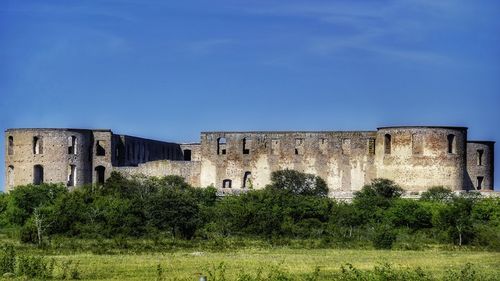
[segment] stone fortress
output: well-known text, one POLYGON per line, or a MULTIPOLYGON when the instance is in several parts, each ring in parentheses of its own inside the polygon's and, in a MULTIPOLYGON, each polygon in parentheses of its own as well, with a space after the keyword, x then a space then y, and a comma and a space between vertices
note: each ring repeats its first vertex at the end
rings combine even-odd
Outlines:
POLYGON ((494 141, 468 141, 466 127, 404 126, 379 128, 375 131, 263 132, 202 132, 200 143, 172 143, 115 134, 110 130, 68 129, 9 129, 5 131, 5 143, 6 191, 18 185, 48 183, 63 183, 69 187, 87 184, 102 184, 114 170, 129 176, 134 175, 158 176, 179 175, 192 185, 198 187, 214 186, 222 193, 235 193, 250 189, 260 189, 270 182, 270 175, 275 170, 292 169, 317 175, 324 179, 328 185, 331 197, 348 197, 375 178, 386 178, 395 181, 409 194, 418 194, 434 186, 444 186, 456 191, 465 190, 493 191, 494 187, 494 141))

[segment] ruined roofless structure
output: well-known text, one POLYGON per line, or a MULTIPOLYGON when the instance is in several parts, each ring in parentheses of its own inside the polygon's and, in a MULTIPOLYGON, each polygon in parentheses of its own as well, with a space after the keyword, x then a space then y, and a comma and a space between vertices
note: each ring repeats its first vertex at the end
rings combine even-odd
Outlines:
POLYGON ((273 132, 202 132, 200 142, 184 144, 158 141, 124 135, 118 135, 109 130, 69 129, 9 129, 5 131, 5 169, 7 191, 19 185, 47 183, 63 183, 69 187, 87 184, 101 184, 109 177, 112 171, 118 171, 125 175, 138 175, 155 176, 180 175, 190 184, 197 187, 214 186, 222 192, 237 192, 249 189, 260 189, 269 184, 271 172, 279 170, 291 169, 320 176, 328 185, 331 196, 338 197, 342 194, 351 194, 376 178, 386 178, 394 181, 410 194, 417 194, 435 186, 444 186, 453 190, 475 190, 488 191, 494 189, 494 141, 472 141, 467 139, 467 127, 402 126, 398 127, 382 127, 374 131, 273 132))

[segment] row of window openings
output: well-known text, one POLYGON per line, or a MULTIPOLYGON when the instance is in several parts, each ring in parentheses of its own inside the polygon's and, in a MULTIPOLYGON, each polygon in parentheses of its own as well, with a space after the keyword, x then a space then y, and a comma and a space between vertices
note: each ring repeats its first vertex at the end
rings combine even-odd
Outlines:
MULTIPOLYGON (((44 167, 41 165, 35 165, 33 168, 33 184, 39 185, 44 183, 44 167)), ((75 186, 76 184, 77 174, 76 165, 69 165, 68 171, 68 175, 67 186, 75 186)), ((103 184, 105 180, 105 167, 101 166, 97 166, 95 169, 95 173, 96 183, 103 184)), ((8 166, 8 185, 13 187, 14 183, 14 166, 10 165, 12 166, 8 166)))
MULTIPOLYGON (((217 155, 225 155, 227 152, 227 144, 225 138, 217 138, 217 155)), ((294 152, 295 155, 302 155, 304 151, 304 139, 295 139, 295 143, 294 152)), ((351 139, 342 139, 342 154, 350 154, 351 143, 351 139)), ((250 146, 251 140, 246 138, 242 139, 242 154, 250 154, 250 146)), ((371 138, 367 140, 368 154, 375 154, 375 139, 371 138)), ((271 149, 274 154, 278 154, 279 148, 279 141, 273 139, 271 142, 271 149)), ((320 151, 326 151, 328 142, 327 139, 320 139, 320 151)), ((263 147, 267 148, 267 143, 265 143, 263 147)))
MULTIPOLYGON (((423 136, 415 134, 412 137, 412 148, 413 154, 423 154, 423 136)), ((447 137, 447 144, 448 142, 447 150, 449 154, 456 154, 456 136, 450 133, 447 137)), ((227 143, 225 138, 218 138, 217 143, 217 155, 226 155, 226 147, 227 143)), ((389 133, 384 136, 384 150, 385 154, 391 154, 392 146, 392 137, 389 133)), ((303 154, 303 139, 295 139, 295 146, 294 151, 296 155, 303 154)), ((350 139, 342 139, 342 150, 343 154, 350 154, 351 143, 350 139)), ((244 138, 242 141, 242 154, 249 154, 249 150, 251 139, 244 138)), ((369 138, 367 144, 369 154, 375 154, 375 139, 369 138)), ((271 147, 274 153, 276 152, 279 145, 279 140, 271 140, 271 147)), ((327 145, 327 139, 320 139, 320 149, 326 149, 327 145)), ((478 158, 482 157, 482 153, 478 158)))
MULTIPOLYGON (((423 136, 421 135, 416 134, 412 135, 412 153, 416 155, 418 155, 423 153, 423 136)), ((455 154, 456 152, 456 139, 455 135, 451 134, 450 133, 447 137, 447 152, 450 154, 455 154)), ((385 134, 384 139, 384 153, 387 154, 391 154, 392 150, 392 136, 389 134, 385 134)))
MULTIPOLYGON (((33 138, 33 154, 43 154, 43 138, 38 136, 33 138)), ((77 154, 77 138, 74 136, 70 136, 68 139, 68 154, 77 154)), ((107 142, 101 140, 96 140, 96 156, 106 156, 106 151, 105 147, 107 142)), ((14 152, 14 138, 10 135, 8 139, 9 144, 8 149, 8 154, 13 156, 14 152)), ((191 161, 191 150, 184 150, 184 161, 191 161)), ((129 153, 131 157, 129 158, 133 158, 134 150, 135 149, 131 149, 129 153)), ((164 155, 166 155, 165 149, 163 149, 164 155)), ((118 156, 118 148, 117 151, 117 158, 118 156)))
MULTIPOLYGON (((43 138, 39 136, 35 136, 33 139, 33 154, 43 154, 43 138)), ((77 138, 74 136, 70 136, 68 139, 68 154, 77 155, 77 138)), ((97 140, 96 143, 96 156, 105 156, 106 152, 104 148, 105 144, 104 145, 105 141, 101 141, 97 140)), ((9 136, 8 141, 8 154, 13 156, 14 152, 14 138, 11 136, 9 136)))
MULTIPOLYGON (((43 154, 43 141, 42 137, 33 137, 33 154, 43 154)), ((74 135, 68 138, 68 154, 77 154, 77 139, 74 135)), ((96 142, 96 156, 106 156, 106 149, 104 148, 106 145, 106 141, 98 140, 96 142)), ((9 155, 14 155, 14 139, 11 135, 9 138, 9 155)), ((184 161, 191 161, 191 150, 187 149, 184 152, 184 161)), ((131 159, 135 153, 133 148, 130 152, 131 159)), ((164 148, 163 150, 164 155, 167 155, 164 148)), ((172 156, 173 152, 172 154, 169 150, 169 155, 172 156)), ((117 148, 117 157, 119 156, 117 148)), ((147 157, 142 157, 145 159, 147 157)), ((145 149, 142 150, 145 151, 145 149)))
MULTIPOLYGON (((251 184, 251 172, 246 172, 244 176, 243 183, 243 188, 249 187, 251 184)), ((478 178, 477 176, 477 184, 476 186, 477 190, 481 190, 483 184, 484 178, 483 176, 479 176, 478 178)), ((222 185, 223 188, 232 188, 232 180, 228 179, 224 179, 222 185)))
MULTIPOLYGON (((44 182, 44 169, 42 165, 35 165, 33 175, 33 183, 38 186, 44 182)), ((76 165, 70 165, 68 173, 68 179, 67 186, 76 186, 76 165)), ((97 166, 95 169, 95 176, 97 184, 103 184, 105 180, 105 167, 101 166, 97 166)), ((251 172, 245 172, 243 179, 243 189, 252 186, 251 176, 251 172)), ((9 186, 14 186, 14 166, 8 166, 8 182, 9 186)), ((477 179, 476 190, 482 190, 483 186, 484 176, 478 176, 477 179)), ((224 179, 222 185, 223 188, 232 188, 232 180, 228 179, 224 179)))
MULTIPOLYGON (((251 172, 245 172, 244 175, 243 180, 243 184, 242 188, 248 188, 252 187, 252 185, 251 172)), ((230 179, 224 179, 222 183, 222 188, 232 188, 232 180, 230 179)))
MULTIPOLYGON (((243 188, 249 187, 251 183, 251 174, 250 172, 246 172, 244 176, 243 183, 243 188)), ((477 178, 477 182, 476 189, 478 190, 482 190, 483 186, 484 177, 482 176, 478 176, 477 178)), ((232 180, 228 179, 224 179, 222 183, 222 187, 225 188, 232 188, 232 180)))

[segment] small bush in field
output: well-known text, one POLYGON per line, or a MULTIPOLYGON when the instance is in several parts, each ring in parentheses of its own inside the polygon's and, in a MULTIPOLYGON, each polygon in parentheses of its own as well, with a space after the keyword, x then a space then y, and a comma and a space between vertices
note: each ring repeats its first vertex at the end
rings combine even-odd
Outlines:
POLYGON ((160 263, 157 265, 156 272, 156 281, 160 281, 164 280, 163 273, 163 269, 160 263))
POLYGON ((384 226, 377 228, 374 235, 372 239, 373 246, 377 249, 391 249, 394 242, 395 242, 396 238, 396 233, 388 226, 384 226))
POLYGON ((17 275, 21 276, 25 276, 29 278, 38 278, 43 279, 52 278, 52 275, 55 263, 55 259, 48 260, 41 256, 19 256, 17 261, 18 265, 17 270, 17 275))
POLYGON ((5 246, 0 254, 0 274, 10 273, 14 273, 16 264, 16 254, 13 245, 9 245, 11 244, 5 246))
POLYGON ((78 269, 79 264, 78 262, 74 263, 73 264, 73 260, 68 260, 63 262, 62 262, 60 266, 62 271, 61 275, 61 279, 71 279, 76 280, 80 279, 80 275, 79 268, 78 269))

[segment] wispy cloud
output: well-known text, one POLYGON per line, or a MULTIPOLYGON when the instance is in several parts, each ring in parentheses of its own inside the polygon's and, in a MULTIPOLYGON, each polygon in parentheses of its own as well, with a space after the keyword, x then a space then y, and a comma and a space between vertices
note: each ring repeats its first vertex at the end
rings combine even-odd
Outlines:
POLYGON ((431 34, 446 24, 450 24, 450 19, 462 17, 467 8, 462 1, 406 0, 402 1, 391 0, 393 1, 346 1, 322 2, 308 1, 307 3, 289 2, 259 6, 258 8, 246 9, 246 12, 262 16, 298 18, 305 20, 316 21, 332 28, 332 32, 313 33, 305 35, 303 46, 311 55, 327 56, 341 55, 343 51, 361 50, 374 56, 390 57, 394 59, 425 63, 449 63, 454 60, 447 55, 422 46, 431 34))

